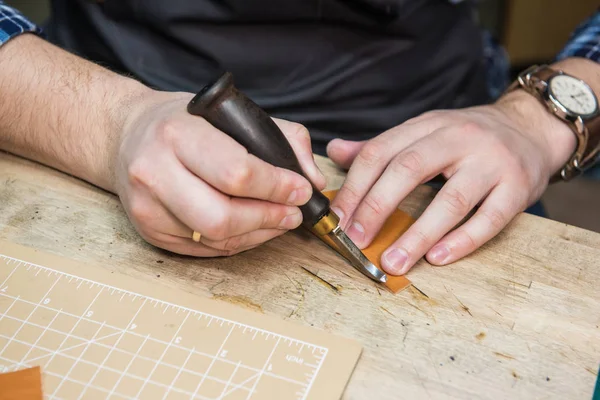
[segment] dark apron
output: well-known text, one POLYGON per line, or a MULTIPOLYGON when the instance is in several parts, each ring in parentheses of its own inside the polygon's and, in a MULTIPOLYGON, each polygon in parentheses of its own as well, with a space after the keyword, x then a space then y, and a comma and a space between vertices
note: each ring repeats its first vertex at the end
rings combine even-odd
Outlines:
POLYGON ((468 1, 455 5, 446 0, 107 0, 100 2, 85 0, 52 0, 52 18, 46 28, 49 40, 70 51, 122 73, 130 74, 150 86, 162 90, 196 92, 227 69, 234 74, 236 85, 273 116, 302 123, 310 129, 315 152, 322 154, 328 141, 336 137, 355 140, 368 139, 427 110, 464 107, 487 102, 481 34, 472 17, 472 6, 468 1))

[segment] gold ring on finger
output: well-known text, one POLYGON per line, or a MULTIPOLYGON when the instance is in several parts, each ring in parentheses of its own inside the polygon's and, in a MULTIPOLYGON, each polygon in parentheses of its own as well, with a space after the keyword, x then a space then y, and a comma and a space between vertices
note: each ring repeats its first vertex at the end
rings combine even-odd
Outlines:
POLYGON ((193 231, 192 239, 193 241, 198 243, 199 241, 200 243, 201 234, 199 232, 195 231, 193 231))

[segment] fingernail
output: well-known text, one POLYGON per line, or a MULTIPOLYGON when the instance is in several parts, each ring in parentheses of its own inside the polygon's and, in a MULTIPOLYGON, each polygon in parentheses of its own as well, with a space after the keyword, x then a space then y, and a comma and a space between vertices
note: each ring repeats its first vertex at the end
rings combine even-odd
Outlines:
POLYGON ((331 207, 331 210, 339 217, 340 221, 343 221, 345 215, 343 211, 337 207, 331 207))
POLYGON ((395 275, 404 274, 405 265, 408 259, 408 254, 404 249, 398 248, 393 248, 387 250, 383 255, 382 260, 383 268, 389 273, 395 275))
POLYGON ((436 245, 438 246, 434 246, 430 253, 429 257, 434 263, 441 264, 450 256, 450 252, 447 246, 443 245, 436 245))
POLYGON ((293 213, 289 215, 288 215, 282 219, 279 225, 279 229, 294 229, 300 225, 302 221, 302 215, 300 211, 297 211, 293 213))
POLYGON ((359 246, 363 243, 365 235, 365 232, 363 226, 358 222, 353 222, 349 229, 347 233, 348 235, 355 244, 359 246))
POLYGON ((292 191, 287 200, 287 204, 300 205, 305 203, 310 199, 311 193, 311 189, 303 188, 299 189, 296 189, 292 191))

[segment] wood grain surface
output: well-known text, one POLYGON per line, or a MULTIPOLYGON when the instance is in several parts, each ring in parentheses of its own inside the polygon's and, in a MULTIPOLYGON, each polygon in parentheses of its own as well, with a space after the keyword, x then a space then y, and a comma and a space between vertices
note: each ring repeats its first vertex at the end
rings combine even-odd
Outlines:
MULTIPOLYGON (((600 360, 600 234, 525 214, 518 216, 503 233, 469 257, 448 267, 433 267, 423 260, 407 275, 415 285, 395 295, 378 288, 317 239, 302 231, 288 233, 254 250, 228 258, 199 259, 167 253, 144 242, 131 225, 116 197, 60 172, 0 152, 0 238, 84 262, 93 262, 135 277, 202 296, 212 297, 361 341, 364 351, 343 398, 348 399, 478 398, 482 399, 527 398, 591 398, 600 360)), ((435 194, 432 188, 419 187, 399 207, 417 218, 435 194)), ((319 165, 329 178, 328 190, 338 188, 345 176, 326 159, 318 158, 319 165)))

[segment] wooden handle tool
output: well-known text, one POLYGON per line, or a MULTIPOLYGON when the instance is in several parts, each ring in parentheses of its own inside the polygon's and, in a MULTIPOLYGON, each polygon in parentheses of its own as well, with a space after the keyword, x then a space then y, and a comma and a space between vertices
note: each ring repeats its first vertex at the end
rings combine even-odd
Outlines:
MULTIPOLYGON (((234 86, 232 73, 226 72, 219 79, 203 88, 188 104, 188 113, 202 117, 215 127, 231 137, 246 148, 248 152, 275 166, 291 170, 310 180, 303 171, 293 150, 286 137, 267 113, 234 86)), ((339 226, 339 218, 330 208, 330 200, 313 186, 313 194, 309 201, 299 208, 303 215, 303 226, 319 236, 328 236, 332 241, 325 241, 343 256, 358 270, 368 277, 378 282, 386 283, 387 275, 370 262, 361 251, 347 236, 339 226)))

